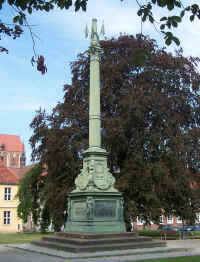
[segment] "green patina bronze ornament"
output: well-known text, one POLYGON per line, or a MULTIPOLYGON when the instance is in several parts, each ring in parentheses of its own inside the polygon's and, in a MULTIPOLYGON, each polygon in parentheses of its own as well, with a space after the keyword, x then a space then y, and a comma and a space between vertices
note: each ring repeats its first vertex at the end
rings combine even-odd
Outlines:
MULTIPOLYGON (((115 180, 113 176, 109 171, 107 164, 107 158, 108 154, 105 150, 101 148, 101 128, 100 105, 100 72, 99 57, 104 51, 100 48, 99 37, 97 30, 97 20, 93 18, 92 23, 89 52, 90 57, 90 86, 89 109, 89 147, 83 154, 83 167, 80 174, 77 177, 75 181, 75 189, 69 194, 68 207, 68 219, 66 225, 66 232, 98 233, 106 233, 125 232, 126 230, 123 215, 123 200, 122 193, 118 192, 114 187, 115 180)), ((85 33, 86 37, 90 34, 86 26, 85 33)), ((101 29, 101 34, 104 34, 104 24, 101 29)))

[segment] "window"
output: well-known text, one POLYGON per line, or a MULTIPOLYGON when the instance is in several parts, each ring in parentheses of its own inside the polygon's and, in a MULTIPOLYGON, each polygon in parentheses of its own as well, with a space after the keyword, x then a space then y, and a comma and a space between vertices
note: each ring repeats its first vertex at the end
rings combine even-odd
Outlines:
POLYGON ((138 217, 137 218, 137 225, 143 225, 144 223, 144 221, 138 217))
POLYGON ((163 224, 164 222, 164 215, 160 215, 160 224, 163 224))
POLYGON ((173 224, 173 217, 172 216, 168 216, 167 219, 167 224, 173 224))
POLYGON ((182 224, 182 220, 180 216, 179 215, 176 219, 177 224, 182 224))
POLYGON ((4 225, 9 225, 10 223, 10 213, 12 212, 8 211, 4 211, 4 225))
POLYGON ((200 213, 196 213, 196 223, 200 223, 200 213))
POLYGON ((4 193, 5 191, 4 196, 4 200, 11 200, 11 188, 5 188, 5 189, 4 193))

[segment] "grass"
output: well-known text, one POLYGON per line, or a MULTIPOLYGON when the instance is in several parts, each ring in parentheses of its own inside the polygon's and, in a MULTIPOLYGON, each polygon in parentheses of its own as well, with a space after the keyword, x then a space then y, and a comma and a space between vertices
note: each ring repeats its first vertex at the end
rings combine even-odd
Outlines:
POLYGON ((27 243, 33 240, 38 240, 42 238, 42 237, 46 235, 47 234, 35 233, 10 233, 8 234, 0 233, 0 244, 6 244, 19 243, 17 244, 27 243))
POLYGON ((149 260, 138 260, 138 262, 199 262, 200 260, 200 256, 186 256, 184 257, 165 258, 151 259, 149 260))

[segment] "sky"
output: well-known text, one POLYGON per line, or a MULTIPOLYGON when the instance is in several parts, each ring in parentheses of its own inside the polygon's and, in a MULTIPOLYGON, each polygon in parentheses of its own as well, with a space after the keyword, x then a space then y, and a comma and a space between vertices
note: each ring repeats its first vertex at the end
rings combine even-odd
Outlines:
MULTIPOLYGON (((46 58, 45 62, 48 68, 48 72, 44 75, 37 71, 31 64, 31 59, 33 55, 33 44, 30 33, 26 28, 24 34, 19 39, 13 40, 5 37, 1 40, 0 45, 9 48, 9 54, 0 54, 0 94, 1 99, 0 104, 0 133, 4 134, 19 135, 24 143, 26 150, 27 164, 31 164, 31 148, 29 144, 29 139, 33 133, 29 126, 37 111, 40 107, 48 112, 60 101, 62 102, 64 93, 63 88, 64 84, 71 84, 71 79, 70 62, 76 60, 77 55, 87 49, 89 45, 89 40, 85 39, 84 32, 85 26, 91 27, 92 18, 97 18, 99 31, 104 22, 106 38, 117 37, 122 33, 132 34, 134 35, 141 32, 141 21, 137 14, 138 7, 135 0, 88 0, 87 12, 80 11, 75 13, 74 8, 67 10, 55 10, 49 13, 37 12, 27 17, 30 25, 34 34, 35 48, 37 55, 41 54, 46 58)), ((185 56, 200 56, 200 21, 195 21, 191 23, 187 16, 178 28, 174 33, 179 37, 185 56)), ((160 47, 164 46, 164 41, 161 34, 149 23, 144 23, 142 27, 143 34, 148 35, 152 38, 157 40, 160 47)), ((10 23, 13 16, 13 10, 8 7, 4 7, 0 12, 0 20, 10 23)), ((166 9, 157 8, 153 9, 156 16, 167 15, 166 9)), ((166 50, 172 53, 177 46, 174 44, 166 50)), ((185 5, 196 2, 196 0, 185 0, 185 5)))

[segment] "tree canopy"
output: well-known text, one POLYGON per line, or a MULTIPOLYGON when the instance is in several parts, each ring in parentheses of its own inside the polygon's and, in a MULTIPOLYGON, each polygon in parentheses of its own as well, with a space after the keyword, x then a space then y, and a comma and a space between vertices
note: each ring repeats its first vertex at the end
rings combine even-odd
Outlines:
POLYGON ((25 223, 27 222, 30 215, 31 214, 33 218, 34 224, 37 225, 40 215, 41 207, 43 200, 42 194, 41 194, 44 184, 46 177, 41 175, 43 171, 43 168, 38 164, 37 164, 30 169, 20 181, 19 188, 18 192, 16 197, 19 199, 19 203, 17 211, 19 216, 23 221, 25 223))
MULTIPOLYGON (((158 24, 159 29, 163 36, 165 40, 166 45, 170 45, 174 41, 178 46, 180 43, 179 39, 173 34, 172 29, 178 27, 186 13, 189 13, 189 20, 192 21, 195 19, 200 19, 200 9, 198 3, 188 4, 184 5, 181 0, 151 0, 145 1, 141 0, 137 0, 138 8, 137 15, 141 17, 141 22, 150 21, 156 28, 158 24), (166 16, 156 17, 152 8, 156 6, 160 8, 164 8, 171 12, 172 15, 166 16), (177 10, 180 10, 179 15, 177 15, 177 10)), ((27 26, 31 34, 32 39, 34 38, 33 34, 32 29, 28 22, 28 15, 30 15, 34 12, 49 12, 56 8, 63 10, 64 9, 68 9, 73 6, 76 12, 80 10, 87 11, 87 5, 92 4, 92 1, 86 0, 62 0, 64 1, 56 0, 47 0, 43 1, 37 0, 0 0, 0 10, 5 8, 6 4, 12 8, 13 14, 12 20, 13 24, 7 24, 0 19, 0 41, 4 35, 11 37, 14 39, 21 36, 23 32, 23 25, 27 26)), ((33 65, 33 63, 37 63, 37 70, 44 74, 46 71, 46 66, 44 63, 44 57, 36 55, 34 50, 34 56, 31 61, 33 65)), ((0 46, 0 53, 4 52, 8 53, 8 49, 6 47, 0 46)), ((127 0, 120 0, 125 2, 127 0)))
MULTIPOLYGON (((195 220, 195 213, 199 210, 200 204, 199 186, 200 148, 200 97, 199 92, 200 76, 196 68, 200 59, 192 57, 187 58, 182 55, 182 50, 178 50, 175 55, 166 52, 164 48, 159 48, 154 40, 142 35, 132 36, 123 35, 116 39, 114 38, 100 42, 104 52, 100 57, 101 71, 101 95, 102 125, 102 136, 103 146, 109 153, 109 166, 117 181, 116 185, 119 190, 124 192, 125 202, 125 212, 126 218, 139 216, 147 222, 153 221, 158 223, 160 214, 174 214, 191 221, 195 220), (145 66, 135 65, 134 58, 136 53, 142 50, 148 51, 147 62, 145 66)), ((33 134, 30 140, 32 148, 32 159, 48 166, 48 170, 45 185, 45 198, 49 205, 51 215, 58 229, 64 222, 66 218, 66 212, 67 194, 73 189, 75 177, 79 174, 82 162, 81 154, 88 146, 88 119, 89 63, 88 52, 79 55, 77 60, 71 63, 72 79, 72 85, 66 84, 64 88, 64 101, 59 103, 54 109, 52 113, 48 114, 41 109, 37 113, 31 124, 33 134)))

